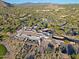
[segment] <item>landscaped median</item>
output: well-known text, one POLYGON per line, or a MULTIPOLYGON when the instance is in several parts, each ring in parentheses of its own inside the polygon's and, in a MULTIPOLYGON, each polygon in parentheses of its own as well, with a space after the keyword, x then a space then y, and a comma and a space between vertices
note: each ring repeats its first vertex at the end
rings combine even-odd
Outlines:
POLYGON ((4 45, 0 44, 0 59, 4 59, 2 58, 6 55, 7 51, 6 47, 4 45))

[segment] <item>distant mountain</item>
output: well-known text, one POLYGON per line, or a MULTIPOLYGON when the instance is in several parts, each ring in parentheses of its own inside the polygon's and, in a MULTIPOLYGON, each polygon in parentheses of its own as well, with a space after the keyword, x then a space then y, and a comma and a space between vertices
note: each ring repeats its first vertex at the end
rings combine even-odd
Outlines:
POLYGON ((0 7, 12 7, 14 5, 7 2, 0 0, 0 7))
POLYGON ((22 7, 27 6, 44 6, 52 4, 50 3, 24 3, 22 4, 15 4, 15 6, 24 6, 22 7))
POLYGON ((42 6, 55 7, 60 7, 58 6, 64 7, 64 6, 77 7, 78 6, 79 8, 79 4, 59 4, 47 3, 34 3, 28 2, 28 3, 16 4, 13 5, 22 7, 33 6, 42 6))
POLYGON ((46 8, 51 8, 49 9, 53 8, 57 8, 59 7, 63 8, 61 4, 57 4, 47 3, 24 3, 22 4, 15 4, 15 6, 22 7, 33 7, 46 8))

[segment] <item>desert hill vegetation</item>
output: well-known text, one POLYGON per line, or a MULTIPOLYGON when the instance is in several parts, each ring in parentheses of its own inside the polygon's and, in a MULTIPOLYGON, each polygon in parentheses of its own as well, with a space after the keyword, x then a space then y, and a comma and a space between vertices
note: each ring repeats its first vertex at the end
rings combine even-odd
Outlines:
MULTIPOLYGON (((20 5, 17 5, 10 7, 7 6, 2 8, 0 6, 0 31, 1 33, 4 32, 2 33, 7 32, 15 32, 17 29, 22 27, 23 26, 27 26, 31 27, 34 26, 38 26, 37 29, 48 28, 55 29, 55 31, 56 31, 60 34, 67 34, 68 32, 69 31, 73 29, 75 29, 75 30, 78 34, 79 30, 78 31, 79 27, 79 8, 78 4, 63 5, 59 4, 58 5, 56 4, 51 4, 47 3, 49 4, 37 3, 39 4, 35 3, 37 4, 32 3, 32 4, 27 3, 25 4, 20 7, 21 3, 20 5)), ((4 5, 2 4, 4 3, 0 4, 0 5, 4 5)))

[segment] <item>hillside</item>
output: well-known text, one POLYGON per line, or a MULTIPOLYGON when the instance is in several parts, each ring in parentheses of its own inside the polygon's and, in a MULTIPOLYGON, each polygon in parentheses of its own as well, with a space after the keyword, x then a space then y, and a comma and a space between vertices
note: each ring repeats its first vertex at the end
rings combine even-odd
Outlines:
MULTIPOLYGON (((78 21, 79 17, 79 13, 78 15, 79 10, 78 3, 76 7, 76 4, 69 5, 65 5, 53 4, 43 4, 39 3, 41 4, 37 4, 31 3, 33 4, 29 3, 31 4, 27 3, 29 4, 23 4, 21 7, 21 3, 18 8, 15 4, 15 7, 7 9, 5 8, 6 9, 1 9, 0 14, 1 14, 0 17, 3 22, 0 21, 2 23, 0 23, 3 29, 4 29, 5 26, 8 27, 6 29, 8 30, 13 29, 11 30, 15 29, 16 30, 18 26, 21 27, 22 25, 31 26, 38 25, 40 29, 41 26, 41 28, 45 28, 45 26, 48 28, 53 28, 59 32, 63 34, 68 32, 71 28, 76 28, 76 31, 78 31, 79 27, 79 22, 78 24, 79 20, 78 21), (43 23, 45 24, 42 24, 44 18, 45 21, 46 20, 48 21, 43 23), (10 23, 14 26, 12 27, 11 25, 10 27, 10 23), (14 21, 15 25, 11 23, 13 23, 14 21), (17 22, 18 20, 18 24, 17 22), (4 24, 8 24, 6 25, 4 24), (63 31, 64 29, 64 33, 63 31)), ((6 4, 1 3, 4 5, 6 4)), ((7 6, 7 2, 6 5, 7 7, 9 4, 7 6)))
POLYGON ((13 6, 13 5, 4 1, 0 0, 0 7, 9 7, 13 6))
MULTIPOLYGON (((38 30, 42 29, 47 28, 54 30, 60 35, 70 35, 74 34, 71 32, 76 32, 74 33, 79 34, 79 4, 57 4, 45 3, 47 4, 43 3, 27 3, 15 5, 12 5, 15 7, 11 7, 11 8, 7 6, 11 6, 12 4, 2 1, 0 1, 0 5, 3 6, 5 6, 9 8, 0 8, 0 33, 9 32, 14 32, 12 33, 16 32, 16 30, 23 27, 24 26, 28 27, 32 27, 36 26, 38 27, 34 30, 38 30)), ((78 38, 79 38, 79 37, 75 37, 78 38)))

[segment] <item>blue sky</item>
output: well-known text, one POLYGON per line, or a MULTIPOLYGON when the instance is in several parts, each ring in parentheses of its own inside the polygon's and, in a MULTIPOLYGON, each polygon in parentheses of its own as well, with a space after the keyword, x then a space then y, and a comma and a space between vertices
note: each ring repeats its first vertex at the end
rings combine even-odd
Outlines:
POLYGON ((3 0, 5 1, 13 4, 14 3, 18 3, 16 4, 23 3, 31 2, 36 3, 53 3, 64 4, 75 3, 79 3, 79 0, 3 0))

